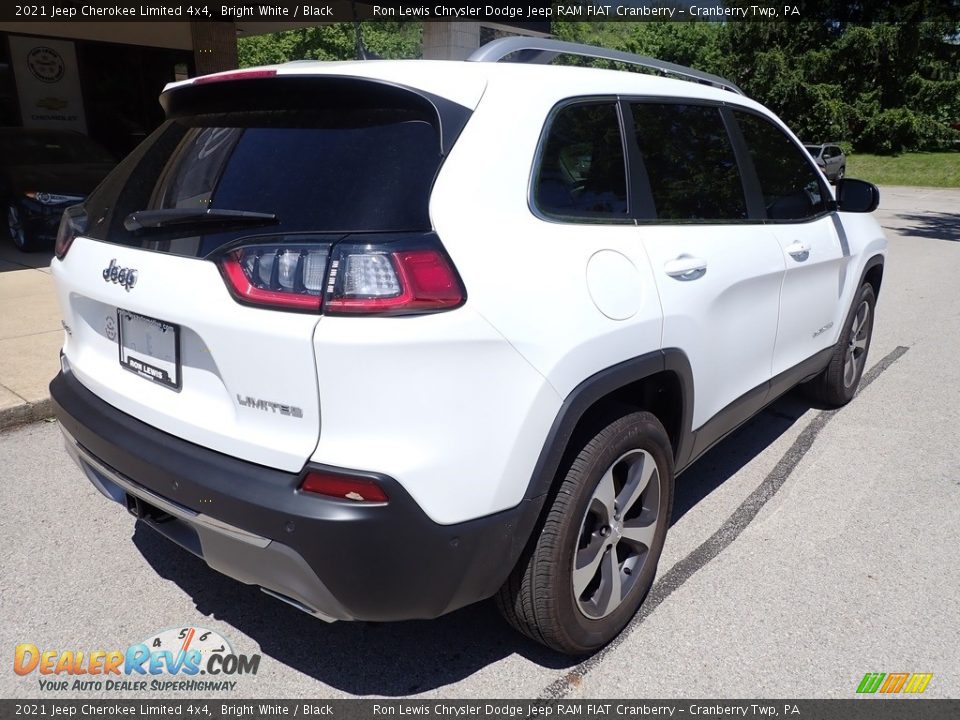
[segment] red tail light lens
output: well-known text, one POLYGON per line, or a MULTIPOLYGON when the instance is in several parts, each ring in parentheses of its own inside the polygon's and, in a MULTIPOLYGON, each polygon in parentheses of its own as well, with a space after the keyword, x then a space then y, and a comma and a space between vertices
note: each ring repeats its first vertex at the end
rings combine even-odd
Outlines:
POLYGON ((85 232, 87 228, 87 216, 82 206, 78 205, 66 208, 61 218, 55 245, 55 254, 58 259, 63 260, 76 236, 85 232))
POLYGON ((390 315, 437 311, 455 308, 463 303, 465 294, 458 276, 446 255, 439 247, 394 248, 386 246, 337 245, 334 249, 330 272, 325 314, 367 314, 390 315))
POLYGON ((386 493, 375 481, 368 479, 317 471, 309 471, 299 488, 304 491, 340 499, 352 500, 356 502, 383 503, 388 501, 386 493))
POLYGON ((313 245, 259 245, 243 247, 231 251, 221 259, 220 266, 230 289, 236 299, 244 303, 296 310, 320 312, 330 244, 313 245))
POLYGON ((265 243, 232 249, 220 258, 219 265, 230 290, 237 300, 246 304, 332 315, 392 315, 426 313, 456 308, 464 303, 465 293, 457 272, 433 234, 410 237, 391 236, 384 242, 359 244, 343 242, 332 245, 328 242, 289 244, 265 243))

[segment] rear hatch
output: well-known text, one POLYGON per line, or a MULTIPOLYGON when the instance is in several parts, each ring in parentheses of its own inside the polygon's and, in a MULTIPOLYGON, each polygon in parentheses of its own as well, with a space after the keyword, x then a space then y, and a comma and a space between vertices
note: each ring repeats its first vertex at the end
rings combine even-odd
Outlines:
POLYGON ((330 268, 339 246, 362 247, 401 236, 430 236, 429 193, 440 164, 470 114, 466 108, 427 93, 376 80, 337 76, 262 77, 273 71, 260 71, 175 87, 161 97, 169 119, 116 168, 81 207, 66 215, 52 266, 66 331, 64 361, 82 384, 116 408, 173 435, 243 459, 286 470, 298 471, 316 447, 322 420, 313 342, 331 280, 330 268))

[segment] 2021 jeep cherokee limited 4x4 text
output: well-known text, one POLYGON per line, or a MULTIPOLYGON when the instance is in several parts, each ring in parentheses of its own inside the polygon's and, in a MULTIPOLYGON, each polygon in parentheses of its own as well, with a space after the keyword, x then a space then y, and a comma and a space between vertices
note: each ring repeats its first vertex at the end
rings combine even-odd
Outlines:
POLYGON ((203 77, 170 85, 160 98, 169 119, 119 165, 85 203, 64 213, 53 269, 66 328, 61 372, 50 387, 69 450, 94 486, 149 525, 221 571, 327 620, 431 618, 494 595, 509 623, 562 652, 586 652, 605 644, 628 623, 651 586, 669 522, 675 476, 716 442, 793 385, 805 380, 827 405, 841 406, 854 395, 868 351, 887 241, 868 212, 877 205, 876 187, 847 178, 833 193, 798 140, 775 116, 722 79, 658 61, 546 40, 507 39, 483 47, 469 62, 394 61, 292 64, 203 77), (493 62, 519 50, 541 62, 562 52, 613 57, 687 78, 534 63, 493 62))

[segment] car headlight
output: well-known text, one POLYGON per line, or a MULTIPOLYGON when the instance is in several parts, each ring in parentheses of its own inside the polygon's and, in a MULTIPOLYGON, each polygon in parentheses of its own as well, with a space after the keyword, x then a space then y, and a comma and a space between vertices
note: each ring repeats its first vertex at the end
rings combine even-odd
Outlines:
POLYGON ((45 205, 56 205, 68 203, 77 203, 84 200, 84 196, 58 194, 52 193, 31 191, 25 193, 25 197, 45 205))

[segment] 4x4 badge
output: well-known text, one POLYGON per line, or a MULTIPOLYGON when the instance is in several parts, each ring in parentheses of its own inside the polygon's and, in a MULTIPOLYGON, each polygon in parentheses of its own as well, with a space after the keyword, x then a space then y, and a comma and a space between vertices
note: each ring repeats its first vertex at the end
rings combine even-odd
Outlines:
POLYGON ((136 283, 138 275, 138 270, 131 268, 122 268, 117 265, 116 259, 112 259, 107 268, 105 268, 102 274, 104 281, 117 283, 121 285, 129 292, 136 283))

